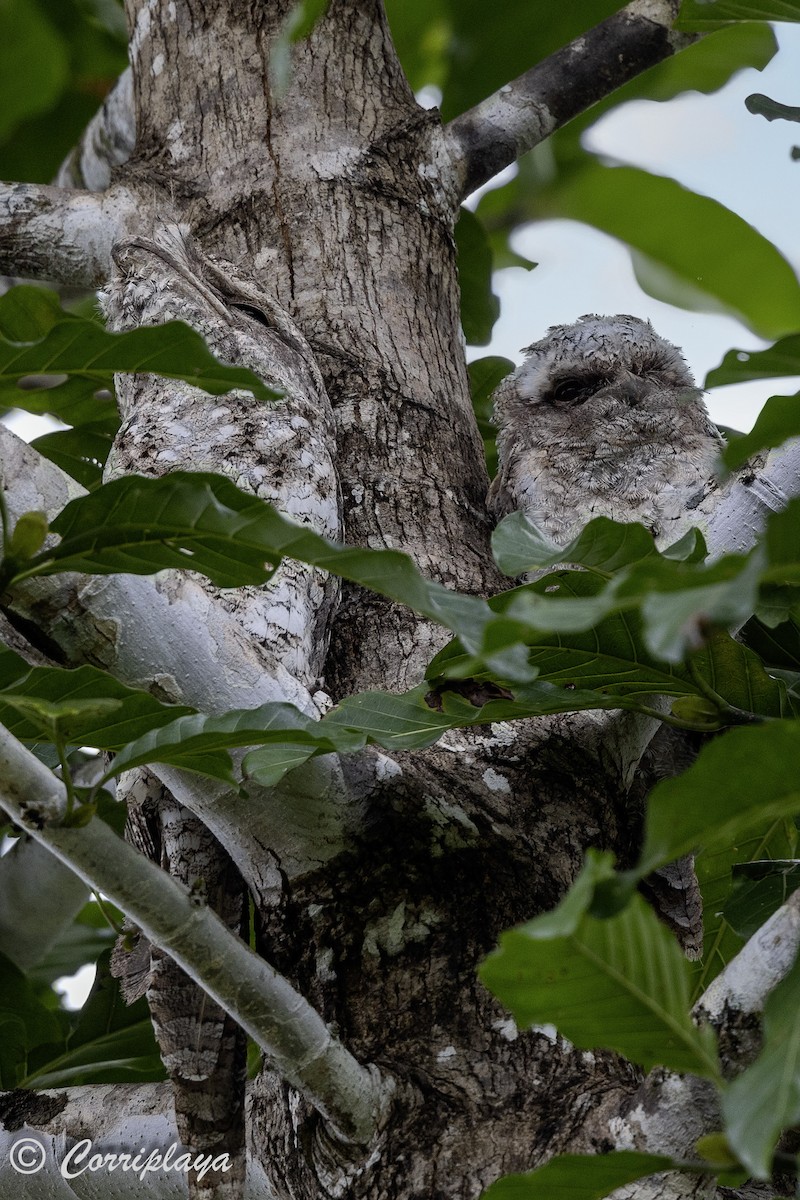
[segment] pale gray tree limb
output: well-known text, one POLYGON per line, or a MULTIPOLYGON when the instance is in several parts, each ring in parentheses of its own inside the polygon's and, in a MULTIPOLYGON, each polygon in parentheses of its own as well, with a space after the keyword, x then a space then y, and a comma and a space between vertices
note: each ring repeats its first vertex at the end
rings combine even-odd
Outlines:
POLYGON ((462 199, 580 113, 638 75, 697 40, 699 35, 676 32, 671 28, 679 10, 679 0, 633 0, 627 6, 450 122, 444 131, 451 175, 462 199))
POLYGON ((142 205, 125 188, 115 188, 101 194, 26 183, 0 183, 0 273, 10 276, 46 280, 82 287, 95 287, 104 282, 110 270, 112 245, 122 237, 127 229, 142 223, 142 205))
POLYGON ((83 188, 93 192, 104 191, 110 186, 112 169, 127 161, 134 149, 136 132, 135 127, 131 69, 127 68, 121 75, 98 111, 89 123, 79 141, 61 165, 55 181, 58 186, 65 188, 83 188))
POLYGON ((65 786, 31 753, 0 725, 0 803, 8 815, 93 888, 104 893, 129 916, 154 944, 166 951, 264 1049, 284 1078, 302 1093, 345 1139, 366 1145, 374 1137, 393 1088, 373 1067, 363 1067, 330 1032, 320 1016, 289 982, 227 930, 215 913, 157 866, 119 838, 103 821, 96 818, 82 829, 63 824, 67 800, 65 786))

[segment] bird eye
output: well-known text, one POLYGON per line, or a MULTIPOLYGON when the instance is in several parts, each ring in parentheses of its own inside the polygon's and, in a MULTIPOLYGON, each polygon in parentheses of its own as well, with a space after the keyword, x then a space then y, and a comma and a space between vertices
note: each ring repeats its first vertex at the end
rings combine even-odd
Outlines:
POLYGON ((605 380, 598 376, 581 376, 562 379, 553 389, 550 398, 555 401, 585 401, 602 386, 605 380))
POLYGON ((582 379, 573 378, 563 380, 555 387, 552 393, 553 398, 559 400, 567 400, 575 398, 587 391, 587 381, 582 379))

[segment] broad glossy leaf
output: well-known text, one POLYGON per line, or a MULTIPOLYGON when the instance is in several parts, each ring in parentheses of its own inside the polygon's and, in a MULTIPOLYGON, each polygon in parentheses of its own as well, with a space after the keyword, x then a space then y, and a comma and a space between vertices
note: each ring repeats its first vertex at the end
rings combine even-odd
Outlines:
POLYGON ((511 360, 498 356, 488 356, 469 363, 468 368, 472 402, 481 435, 483 440, 488 473, 492 477, 497 473, 497 454, 495 441, 496 433, 492 422, 493 410, 492 394, 503 378, 514 370, 514 364, 511 360))
POLYGON ((745 644, 751 648, 768 667, 793 672, 800 671, 800 626, 793 620, 788 620, 771 625, 767 625, 757 618, 753 618, 746 625, 740 635, 745 644))
POLYGON ((732 889, 724 910, 725 919, 738 936, 745 939, 753 935, 800 885, 800 860, 793 859, 775 861, 765 860, 740 864, 734 868, 732 889))
MULTIPOLYGON (((163 704, 147 692, 130 688, 97 668, 85 666, 76 669, 46 668, 42 667, 30 668, 25 664, 25 673, 9 680, 4 690, 0 691, 0 721, 20 740, 28 742, 42 738, 42 722, 60 717, 60 725, 66 740, 103 749, 116 749, 150 729, 172 722, 176 717, 193 712, 189 707, 163 704), (42 715, 39 722, 36 718, 37 710, 42 715)), ((0 679, 3 679, 2 666, 8 651, 4 651, 0 658, 0 679)))
POLYGON ((490 1186, 482 1195, 482 1200, 601 1200, 625 1185, 653 1174, 676 1169, 680 1166, 669 1157, 629 1151, 617 1151, 600 1155, 557 1155, 541 1167, 523 1174, 508 1175, 490 1186))
MULTIPOLYGON (((78 378, 95 389, 112 389, 112 377, 115 372, 153 373, 170 378, 178 378, 213 394, 223 394, 235 388, 246 389, 267 403, 277 396, 250 369, 222 364, 211 354, 200 335, 181 321, 172 321, 157 327, 142 327, 122 333, 110 333, 94 320, 61 310, 54 320, 53 298, 30 297, 31 289, 23 285, 6 294, 0 307, 0 328, 25 325, 26 338, 21 343, 4 336, 0 341, 0 393, 4 403, 28 408, 27 397, 37 395, 36 387, 19 388, 18 380, 31 381, 43 376, 66 376, 66 380, 78 378), (13 313, 18 304, 22 315, 13 313)), ((59 403, 60 387, 47 386, 46 411, 67 419, 59 403)), ((95 411, 92 420, 106 418, 107 411, 95 411)), ((70 406, 75 404, 75 392, 68 393, 70 406)), ((32 411, 42 411, 41 404, 32 411)))
POLYGON ((99 957, 94 985, 62 1052, 52 1057, 36 1056, 26 1083, 41 1088, 85 1085, 104 1082, 139 1082, 163 1079, 165 1074, 160 1059, 145 998, 128 1007, 120 994, 118 981, 110 975, 109 964, 111 950, 107 949, 99 957))
POLYGON ((732 1082, 722 1094, 722 1107, 727 1137, 740 1160, 756 1179, 768 1180, 771 1174, 773 1153, 781 1130, 796 1124, 800 1117, 800 959, 766 999, 763 1017, 764 1046, 758 1059, 732 1082))
POLYGON ((126 746, 115 759, 110 773, 117 774, 138 765, 151 762, 167 763, 232 781, 230 760, 226 752, 230 748, 291 740, 312 746, 322 744, 325 750, 359 748, 364 744, 364 738, 342 737, 340 748, 330 742, 326 745, 320 722, 310 719, 290 704, 270 703, 252 710, 235 710, 218 717, 209 717, 199 714, 182 717, 161 729, 154 729, 126 746), (218 764, 219 769, 209 773, 208 767, 211 762, 218 764))
POLYGON ((682 0, 679 16, 676 22, 676 28, 706 32, 716 28, 721 24, 732 21, 800 21, 800 2, 796 0, 682 0))
POLYGON ((657 1065, 718 1079, 713 1032, 695 1027, 689 1015, 689 967, 674 938, 637 893, 615 917, 599 918, 591 915, 593 888, 586 883, 603 883, 603 872, 592 858, 560 907, 500 936, 500 948, 484 960, 479 972, 484 983, 510 1009, 519 1026, 550 1023, 578 1047, 589 1049, 601 1047, 619 1052, 645 1068, 657 1065))
POLYGON ((63 1042, 62 1028, 55 1013, 46 1008, 26 977, 10 959, 0 955, 0 1056, 0 1085, 7 1089, 17 1087, 23 1078, 27 1058, 35 1048, 44 1045, 57 1045, 63 1042))
POLYGON ((458 256, 458 269, 461 297, 461 321, 467 343, 474 345, 485 345, 490 341, 493 326, 500 312, 500 301, 492 291, 492 251, 487 235, 479 218, 467 209, 462 208, 454 230, 458 256))
POLYGON ((47 110, 61 94, 68 78, 68 60, 67 49, 62 39, 47 19, 36 0, 3 0, 0 10, 0 142, 6 139, 23 120, 47 110))
POLYGON ((529 0, 506 0, 500 20, 496 10, 478 0, 449 0, 451 36, 447 49, 449 71, 443 83, 444 97, 441 109, 446 120, 473 105, 610 15, 622 6, 618 0, 573 0, 569 5, 531 4, 529 0))
POLYGON ((740 349, 732 349, 725 354, 721 363, 707 373, 704 386, 710 388, 757 379, 800 375, 800 334, 795 333, 777 340, 772 346, 760 351, 748 351, 740 349))
POLYGON ((782 445, 788 439, 800 435, 800 393, 791 396, 781 395, 771 397, 760 412, 751 431, 732 441, 727 445, 723 454, 723 460, 729 469, 734 470, 743 465, 757 452, 782 445))
POLYGON ((611 574, 623 567, 657 554, 653 536, 643 525, 636 523, 622 524, 601 516, 592 520, 575 539, 565 545, 557 544, 522 512, 515 512, 504 518, 492 534, 492 548, 496 561, 505 574, 516 577, 536 568, 552 567, 561 564, 572 564, 611 574))
POLYGON ((586 156, 584 165, 565 170, 554 184, 542 190, 538 198, 541 217, 567 217, 590 224, 621 240, 686 279, 711 298, 714 307, 722 304, 763 337, 778 337, 800 328, 800 285, 792 268, 776 248, 748 223, 716 201, 687 190, 673 180, 631 167, 606 167, 586 156), (742 278, 752 281, 752 287, 742 288, 742 278), (731 244, 737 246, 736 256, 730 253, 731 244))
MULTIPOLYGON (((269 504, 239 490, 225 477, 202 473, 174 472, 157 480, 128 475, 69 503, 50 527, 62 540, 23 569, 26 575, 82 570, 98 574, 124 572, 148 574, 166 567, 199 569, 221 587, 268 581, 271 571, 264 562, 276 562, 284 555, 318 565, 406 604, 460 634, 467 644, 473 645, 491 620, 496 633, 505 627, 505 618, 495 618, 483 600, 451 591, 424 578, 408 556, 396 551, 372 551, 338 546, 277 513, 269 504)), ((531 676, 520 646, 517 679, 528 680, 531 676)), ((7 569, 6 581, 19 575, 7 569)))
POLYGON ((797 847, 797 831, 791 818, 768 819, 760 824, 752 835, 733 839, 721 848, 702 853, 695 858, 695 868, 703 899, 704 945, 704 957, 701 963, 695 964, 693 1002, 704 992, 710 983, 741 949, 742 940, 732 928, 724 915, 732 888, 732 874, 738 864, 760 859, 792 857, 797 847))
MULTIPOLYGON (((44 957, 29 973, 29 977, 35 981, 51 985, 58 978, 75 974, 85 964, 96 962, 102 952, 112 947, 116 939, 116 933, 109 924, 95 900, 89 900, 81 909, 73 921, 63 928, 57 940, 44 957)), ((123 916, 110 901, 104 901, 105 906, 121 924, 123 916)))
POLYGON ((76 428, 49 433, 36 438, 31 443, 32 447, 88 489, 98 486, 102 481, 103 468, 111 448, 116 430, 107 421, 80 425, 76 428))
POLYGON ((766 821, 800 812, 800 779, 796 765, 800 758, 800 721, 777 721, 763 726, 732 730, 706 745, 691 768, 678 778, 661 781, 650 794, 645 825, 645 843, 636 872, 640 876, 699 847, 730 844, 764 826, 766 821))

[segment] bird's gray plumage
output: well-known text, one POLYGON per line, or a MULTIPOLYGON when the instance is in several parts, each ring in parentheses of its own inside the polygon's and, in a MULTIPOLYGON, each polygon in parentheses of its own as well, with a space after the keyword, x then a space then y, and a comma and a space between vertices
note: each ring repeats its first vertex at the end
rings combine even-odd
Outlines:
MULTIPOLYGON (((500 384, 494 395, 499 469, 487 499, 497 518, 519 509, 560 544, 567 544, 593 517, 604 516, 623 522, 639 521, 650 529, 660 549, 677 541, 692 525, 694 508, 713 485, 722 437, 709 419, 701 394, 679 349, 657 335, 648 321, 624 314, 613 316, 585 315, 572 325, 551 326, 544 338, 527 348, 525 363, 500 384)), ((688 957, 699 958, 703 944, 702 901, 691 855, 656 871, 645 883, 655 909, 676 934, 688 957)), ((658 780, 680 771, 693 759, 692 749, 675 730, 664 729, 655 738, 638 779, 640 793, 658 780)))
POLYGON ((660 548, 677 540, 692 525, 692 511, 713 480, 722 438, 709 418, 702 397, 679 349, 656 334, 649 322, 625 314, 613 316, 584 315, 575 324, 550 327, 545 337, 527 348, 525 363, 502 382, 494 394, 499 470, 489 494, 489 503, 497 518, 520 509, 558 542, 566 542, 593 517, 602 515, 621 521, 640 521, 652 531, 660 548))

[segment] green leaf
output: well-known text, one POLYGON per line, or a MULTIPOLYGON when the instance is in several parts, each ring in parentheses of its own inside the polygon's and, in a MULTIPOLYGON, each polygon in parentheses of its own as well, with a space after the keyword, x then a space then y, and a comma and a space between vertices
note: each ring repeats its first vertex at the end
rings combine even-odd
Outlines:
MULTIPOLYGON (((497 632, 506 628, 505 618, 494 616, 485 601, 449 590, 424 578, 408 556, 396 551, 370 551, 338 546, 277 513, 269 504, 239 490, 225 477, 202 473, 175 472, 158 479, 129 476, 107 483, 89 495, 72 500, 50 526, 62 541, 38 557, 24 574, 51 574, 67 570, 81 570, 101 574, 124 571, 146 575, 166 567, 189 568, 201 571, 220 587, 266 582, 271 574, 264 561, 276 562, 284 555, 315 564, 401 602, 460 634, 467 645, 476 648, 489 621, 497 632)), ((531 679, 524 649, 520 644, 515 679, 531 679)), ((516 665, 507 657, 506 670, 516 665)))
POLYGON ((747 351, 740 349, 732 349, 725 354, 721 363, 707 374, 704 386, 710 388, 759 379, 800 375, 800 334, 795 333, 777 340, 772 346, 760 351, 747 351))
POLYGON ((0 692, 0 720, 16 738, 27 742, 39 740, 51 721, 57 720, 65 740, 106 750, 117 749, 145 731, 171 722, 177 717, 192 712, 189 707, 163 704, 145 691, 129 688, 97 668, 85 666, 73 670, 24 666, 24 673, 15 675, 17 666, 11 663, 10 678, 2 671, 10 652, 4 650, 0 657, 0 682, 6 686, 0 692))
POLYGON ((745 105, 749 112, 763 116, 769 121, 778 119, 796 122, 800 122, 800 107, 794 107, 782 104, 763 94, 755 93, 745 98, 745 105))
MULTIPOLYGON (((117 935, 108 923, 95 900, 88 900, 72 922, 63 929, 57 940, 44 957, 28 974, 32 981, 50 986, 60 977, 73 975, 84 965, 96 962, 101 953, 112 946, 117 935)), ((110 908, 121 923, 122 916, 109 901, 105 901, 105 907, 110 908)))
POLYGON ((484 445, 484 450, 488 473, 492 478, 497 472, 497 454, 495 440, 495 429, 492 422, 493 414, 493 406, 492 395, 502 379, 514 370, 514 364, 511 360, 498 356, 488 356, 469 363, 468 368, 472 403, 484 445))
POLYGON ((721 304, 763 337, 778 337, 800 328, 800 285, 792 268, 778 250, 749 224, 716 201, 687 190, 673 180, 631 167, 601 165, 586 155, 586 164, 564 171, 556 182, 539 194, 540 217, 566 217, 584 222, 620 239, 691 283, 710 298, 713 308, 721 304), (742 288, 743 277, 753 282, 753 287, 742 288), (730 246, 736 245, 736 255, 731 255, 730 246))
POLYGON ((15 526, 8 543, 8 552, 11 557, 23 562, 33 556, 41 549, 48 532, 48 524, 46 514, 37 510, 21 514, 15 526))
POLYGON ((800 434, 800 393, 790 396, 773 396, 766 403, 759 414, 751 431, 729 443, 723 452, 723 461, 730 470, 734 470, 743 465, 757 452, 782 445, 788 439, 800 434))
POLYGON ((508 1175, 490 1186, 482 1195, 482 1200, 601 1200, 625 1185, 654 1174, 677 1169, 680 1165, 668 1157, 631 1151, 618 1151, 600 1155, 557 1155, 543 1166, 523 1174, 508 1175))
POLYGON ((62 1030, 56 1015, 45 1007, 24 975, 9 958, 0 955, 0 1047, 0 1085, 5 1088, 16 1088, 21 1081, 28 1055, 36 1048, 43 1045, 59 1044, 63 1042, 62 1030))
POLYGON ((646 1069, 657 1065, 719 1079, 713 1031, 695 1027, 689 1015, 689 968, 676 942, 638 893, 615 917, 600 919, 590 914, 594 888, 611 877, 609 859, 590 855, 582 874, 558 908, 500 936, 500 948, 485 959, 479 971, 482 980, 511 1011, 520 1027, 550 1023, 579 1048, 605 1048, 617 1051, 646 1069))
POLYGON ((103 469, 114 440, 117 421, 111 425, 106 421, 83 424, 74 429, 62 430, 42 435, 31 441, 32 447, 90 491, 102 482, 103 469))
MULTIPOLYGON (((0 340, 0 393, 5 403, 30 408, 27 397, 39 390, 34 386, 20 390, 18 380, 34 381, 43 376, 67 376, 113 392, 113 374, 117 372, 151 373, 170 378, 179 378, 212 394, 223 394, 235 388, 244 388, 266 403, 277 397, 250 369, 222 364, 212 354, 199 334, 181 321, 172 321, 157 327, 140 327, 124 333, 110 333, 95 321, 60 309, 54 321, 53 301, 29 295, 40 291, 25 286, 9 290, 0 303, 0 328, 25 323, 26 338, 21 343, 4 335, 0 340)), ((52 387, 52 377, 45 387, 48 412, 67 420, 67 415, 59 405, 60 386, 52 387)), ((90 419, 97 420, 107 412, 95 411, 90 419)), ((74 393, 67 393, 71 406, 75 400, 74 393)))
POLYGON ((746 939, 754 934, 800 885, 800 860, 790 859, 742 863, 734 867, 732 889, 724 910, 724 918, 740 938, 746 939))
MULTIPOLYGON (((161 729, 153 729, 125 746, 115 758, 110 774, 116 774, 142 764, 156 762, 168 763, 234 783, 228 749, 273 741, 281 742, 291 737, 314 746, 314 738, 320 723, 304 715, 290 704, 269 703, 252 710, 235 710, 220 716, 210 717, 199 714, 182 717, 161 729)), ((336 748, 329 744, 328 751, 336 748)))
POLYGON ((705 950, 703 961, 695 965, 693 1001, 703 994, 710 983, 741 949, 742 940, 727 920, 725 911, 732 889, 732 874, 739 864, 768 857, 777 859, 794 856, 797 846, 797 830, 789 818, 760 821, 751 835, 730 840, 719 848, 699 854, 695 859, 695 869, 703 899, 704 943, 705 950))
POLYGON ((645 844, 635 873, 642 878, 656 868, 704 846, 732 843, 771 819, 800 812, 800 781, 797 777, 796 766, 800 752, 800 722, 781 721, 755 728, 735 729, 714 740, 703 749, 694 764, 678 778, 661 781, 650 794, 645 825, 645 844))
POLYGON ((492 252, 486 232, 480 220, 469 209, 462 208, 454 230, 458 257, 458 268, 461 297, 461 320, 467 343, 473 345, 485 345, 490 341, 493 326, 499 315, 500 307, 499 299, 492 291, 492 252))
POLYGON ((556 544, 522 512, 515 512, 504 518, 492 534, 492 548, 496 561, 505 574, 516 577, 536 568, 549 567, 567 563, 582 566, 609 574, 633 563, 658 554, 653 536, 643 525, 636 523, 622 524, 601 516, 592 520, 575 539, 565 545, 556 544))
POLYGON ((67 53, 61 38, 43 14, 36 0, 3 0, 0 10, 0 141, 5 140, 24 119, 47 110, 61 94, 67 79, 67 53))
POLYGON ((756 1179, 769 1180, 771 1173, 773 1153, 780 1131, 800 1121, 800 960, 765 1000, 763 1021, 764 1042, 762 1052, 754 1063, 737 1077, 722 1094, 722 1107, 727 1137, 743 1164, 756 1179))
POLYGON ((708 32, 728 22, 762 20, 795 22, 800 20, 800 2, 796 0, 683 0, 678 18, 675 24, 677 29, 708 32))
POLYGON ((118 981, 111 976, 109 966, 111 948, 102 953, 98 961, 95 982, 65 1049, 56 1056, 38 1056, 25 1082, 38 1088, 51 1088, 101 1083, 158 1081, 165 1078, 145 998, 128 1007, 121 996, 118 981))

